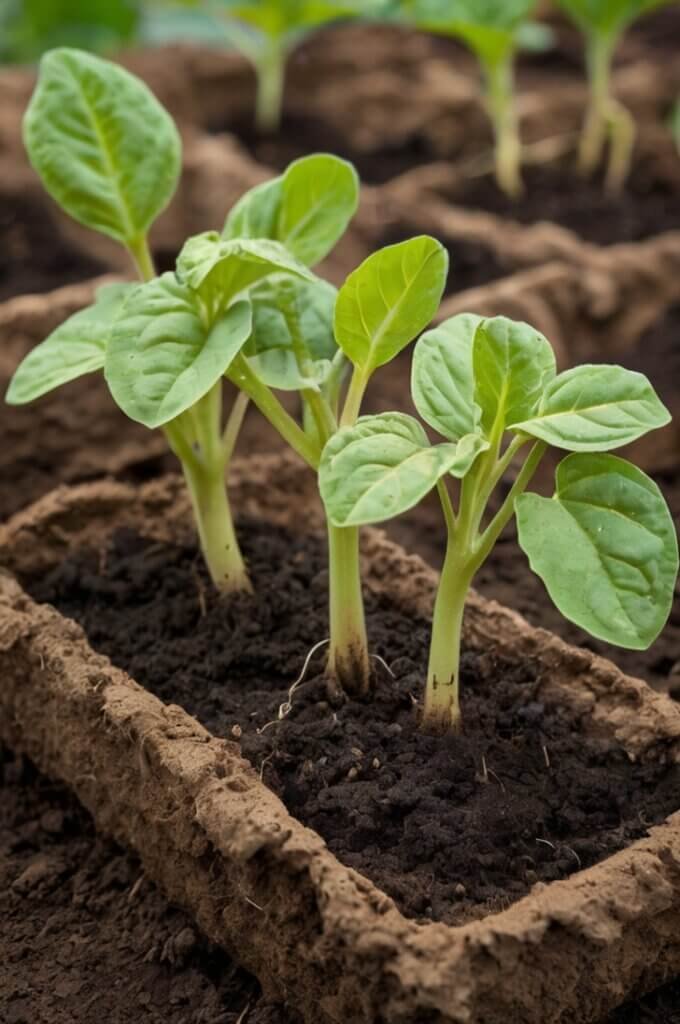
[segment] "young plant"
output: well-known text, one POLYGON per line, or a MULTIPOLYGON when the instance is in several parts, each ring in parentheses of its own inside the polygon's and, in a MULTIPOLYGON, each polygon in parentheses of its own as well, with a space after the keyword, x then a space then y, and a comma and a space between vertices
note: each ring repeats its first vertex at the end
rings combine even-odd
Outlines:
POLYGON ((514 65, 516 53, 524 33, 531 30, 530 16, 536 5, 536 0, 403 0, 401 8, 410 22, 423 30, 459 38, 475 53, 484 74, 487 105, 495 136, 495 158, 496 178, 500 188, 513 198, 522 192, 521 167, 522 150, 519 135, 514 90, 514 65))
POLYGON ((320 467, 320 488, 330 522, 344 529, 384 521, 413 507, 434 488, 438 489, 449 539, 435 605, 422 725, 428 732, 443 733, 460 727, 459 666, 464 605, 471 583, 510 520, 516 516, 520 544, 562 615, 600 639, 626 648, 646 649, 658 635, 670 612, 678 566, 677 538, 672 518, 657 485, 631 463, 608 453, 669 422, 669 414, 644 376, 613 365, 583 365, 557 375, 553 351, 546 338, 527 325, 499 317, 490 320, 463 313, 424 335, 416 345, 412 371, 412 398, 425 423, 447 440, 431 445, 419 421, 401 412, 365 417, 339 431, 325 446, 320 467), (549 499, 525 491, 549 446, 571 452, 557 467, 555 494, 549 499), (523 456, 512 485, 493 516, 487 517, 489 501, 516 457, 523 456), (452 477, 460 481, 456 503, 449 486, 452 477))
POLYGON ((559 5, 574 21, 585 36, 590 96, 579 147, 579 163, 583 174, 592 174, 601 162, 605 144, 609 139, 610 149, 605 186, 612 191, 619 191, 629 174, 635 137, 635 126, 632 116, 611 94, 611 72, 614 53, 625 30, 640 16, 666 4, 670 0, 558 0, 559 5))
MULTIPOLYGON (((443 246, 425 235, 378 251, 349 276, 339 292, 322 280, 272 276, 252 290, 253 335, 226 370, 227 377, 249 398, 298 454, 316 473, 324 446, 341 428, 356 422, 368 383, 376 369, 392 359, 427 326, 439 304, 447 276, 448 256, 443 246), (303 401, 300 423, 286 412, 274 392, 297 392, 303 401), (343 387, 348 367, 353 370, 348 388, 343 387)), ((329 523, 329 641, 328 675, 342 690, 364 695, 370 687, 370 665, 361 586, 358 529, 329 523)), ((287 202, 300 230, 285 232, 286 246, 304 262, 313 263, 327 252, 347 224, 338 196, 350 205, 350 180, 339 189, 339 171, 350 166, 334 160, 326 175, 317 172, 297 194, 293 189, 287 202), (305 203, 309 214, 300 215, 305 203)), ((280 185, 271 181, 250 191, 229 214, 222 237, 281 239, 282 215, 280 185)), ((194 253, 185 252, 178 262, 178 274, 193 287, 199 286, 194 253)))
POLYGON ((26 115, 23 131, 30 158, 49 192, 76 220, 119 241, 130 251, 144 284, 116 284, 100 290, 94 305, 72 316, 24 359, 9 386, 7 402, 24 404, 79 376, 104 369, 114 399, 129 416, 151 428, 162 428, 181 463, 191 497, 203 555, 215 585, 226 592, 250 587, 234 528, 224 479, 248 401, 239 396, 222 430, 222 376, 251 335, 253 318, 249 290, 269 275, 314 279, 303 260, 321 258, 335 241, 327 228, 309 245, 324 200, 331 202, 340 233, 356 208, 356 184, 353 169, 331 157, 315 157, 292 166, 285 175, 268 185, 267 196, 281 196, 276 241, 207 234, 188 240, 179 259, 177 272, 156 277, 146 236, 151 223, 168 202, 176 186, 181 158, 179 138, 172 120, 140 81, 111 63, 73 50, 56 50, 43 58, 38 85, 26 115), (325 174, 334 183, 320 200, 315 182, 325 174), (283 241, 302 254, 300 261, 283 245, 283 241))

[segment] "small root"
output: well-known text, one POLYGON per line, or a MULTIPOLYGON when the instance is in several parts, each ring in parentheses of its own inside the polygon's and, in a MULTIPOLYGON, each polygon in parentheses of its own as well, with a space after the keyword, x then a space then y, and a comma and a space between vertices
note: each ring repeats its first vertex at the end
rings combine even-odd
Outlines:
POLYGON ((303 683, 311 660, 314 654, 322 647, 330 643, 330 638, 326 638, 318 642, 308 651, 301 671, 298 677, 288 690, 288 698, 279 707, 278 714, 278 718, 267 723, 256 731, 260 735, 270 727, 284 720, 291 713, 293 696, 298 688, 303 683))

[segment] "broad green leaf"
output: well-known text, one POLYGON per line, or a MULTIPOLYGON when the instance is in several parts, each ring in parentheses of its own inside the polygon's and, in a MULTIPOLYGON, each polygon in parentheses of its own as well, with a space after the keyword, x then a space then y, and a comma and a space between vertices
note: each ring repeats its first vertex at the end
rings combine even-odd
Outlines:
POLYGON ((628 444, 649 431, 667 425, 671 417, 645 376, 615 365, 581 365, 559 375, 548 385, 538 413, 530 419, 513 423, 510 428, 540 439, 557 447, 576 452, 607 451, 628 444))
POLYGON ((598 638, 631 649, 646 649, 660 632, 670 612, 678 568, 678 546, 674 524, 660 490, 654 482, 633 465, 615 456, 574 454, 564 459, 556 471, 556 492, 552 500, 528 493, 517 498, 516 510, 520 544, 528 556, 532 568, 544 582, 553 601, 565 617, 598 638))
POLYGON ((222 240, 216 232, 206 232, 189 239, 182 249, 177 261, 177 276, 199 295, 213 317, 229 306, 235 297, 271 274, 289 273, 310 280, 317 279, 278 242, 267 240, 222 240))
POLYGON ((488 435, 494 429, 505 429, 507 425, 529 417, 535 412, 546 387, 555 376, 556 364, 553 350, 546 338, 527 324, 501 317, 485 320, 478 326, 473 347, 473 369, 475 381, 475 400, 481 409, 481 423, 488 435))
POLYGON ((7 392, 6 401, 13 405, 25 404, 76 378, 103 368, 107 343, 112 329, 112 324, 126 297, 137 285, 120 283, 104 286, 98 290, 94 304, 72 315, 26 356, 15 372, 7 392))
POLYGON ((179 283, 173 273, 167 273, 149 283, 137 286, 129 296, 114 326, 106 353, 105 376, 114 399, 129 417, 151 428, 165 424, 195 404, 223 375, 250 335, 252 323, 250 302, 236 301, 212 327, 205 325, 197 307, 195 296, 187 286, 179 283))
POLYGON ((483 318, 472 314, 460 314, 445 321, 438 327, 424 334, 416 344, 413 357, 411 386, 414 404, 423 420, 449 440, 457 441, 465 435, 478 432, 481 414, 481 410, 474 400, 473 344, 476 331, 483 318))
POLYGON ((345 231, 358 206, 359 184, 356 172, 351 164, 332 155, 319 154, 299 159, 290 165, 283 175, 251 190, 237 203, 228 216, 223 232, 224 239, 267 238, 282 243, 290 253, 307 266, 314 266, 328 254, 345 231))
POLYGON ((605 35, 617 35, 638 17, 659 7, 667 5, 671 0, 557 0, 559 6, 569 14, 585 33, 596 31, 605 35))
POLYGON ((487 64, 496 64, 506 58, 515 45, 515 39, 522 25, 536 7, 536 0, 406 0, 402 5, 408 19, 422 29, 440 34, 458 36, 487 64))
POLYGON ((11 63, 28 63, 37 60, 45 51, 61 45, 77 46, 92 51, 104 52, 132 42, 139 27, 140 11, 134 0, 34 0, 5 0, 0 5, 0 60, 11 63))
POLYGON ((420 423, 406 414, 387 413, 379 415, 359 418, 355 426, 340 429, 329 441, 323 451, 319 472, 320 492, 331 522, 338 526, 356 526, 384 521, 413 507, 448 473, 461 477, 465 475, 481 450, 489 446, 482 438, 474 435, 464 438, 457 444, 445 443, 431 447, 420 423))
POLYGON ((175 191, 181 164, 181 143, 173 121, 144 83, 119 66, 89 54, 70 49, 54 49, 41 60, 38 83, 24 118, 24 141, 31 161, 48 191, 63 209, 78 221, 127 245, 143 237, 158 214, 164 209, 175 191))
POLYGON ((253 306, 253 327, 251 336, 244 350, 259 378, 268 386, 283 390, 317 389, 327 376, 337 349, 333 333, 333 316, 337 293, 335 287, 320 279, 312 281, 274 276, 254 287, 249 296, 253 306))
POLYGON ((426 327, 437 311, 445 286, 448 269, 448 254, 441 244, 429 236, 421 236, 384 248, 371 255, 347 278, 338 295, 335 313, 335 334, 338 344, 350 361, 367 375, 393 358, 426 327))
POLYGON ((354 16, 364 7, 376 6, 376 0, 365 0, 365 5, 355 2, 333 2, 333 0, 244 0, 226 0, 226 13, 268 37, 283 38, 290 37, 299 38, 305 33, 339 18, 354 16))

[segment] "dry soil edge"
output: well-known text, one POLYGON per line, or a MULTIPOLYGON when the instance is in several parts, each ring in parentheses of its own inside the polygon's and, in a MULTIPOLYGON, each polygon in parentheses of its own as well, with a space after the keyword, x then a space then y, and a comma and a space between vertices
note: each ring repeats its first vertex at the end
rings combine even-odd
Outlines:
MULTIPOLYGON (((165 705, 90 649, 80 628, 48 607, 35 605, 7 572, 0 577, 0 738, 72 786, 101 829, 138 851, 149 875, 193 914, 204 931, 258 976, 269 994, 297 1006, 309 1023, 344 1022, 531 1024, 596 1021, 633 991, 651 988, 680 969, 680 812, 650 832, 650 837, 569 880, 537 888, 509 910, 459 928, 410 922, 369 881, 338 863, 317 834, 301 826, 239 756, 236 745, 215 738, 179 707, 165 705)), ((465 637, 472 647, 533 660, 545 681, 545 698, 567 700, 582 711, 584 727, 614 731, 633 757, 680 760, 680 711, 669 701, 606 662, 532 627, 511 611, 471 595, 465 637)), ((116 525, 130 525, 163 539, 185 535, 190 513, 178 479, 166 478, 139 489, 108 482, 59 489, 0 529, 0 563, 10 570, 40 571, 75 546, 99 541, 116 525)), ((294 493, 314 508, 312 477, 291 459, 271 457, 234 467, 234 505, 281 523, 295 524, 294 493)), ((420 559, 409 557, 377 531, 365 531, 368 585, 395 590, 404 605, 422 613, 430 607, 437 576, 420 559)))

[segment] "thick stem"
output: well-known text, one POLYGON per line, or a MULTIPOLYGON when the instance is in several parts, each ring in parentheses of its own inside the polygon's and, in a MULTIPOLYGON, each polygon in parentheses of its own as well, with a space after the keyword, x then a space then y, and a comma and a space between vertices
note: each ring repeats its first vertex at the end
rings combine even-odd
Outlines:
POLYGON ((610 101, 610 87, 611 65, 614 42, 612 36, 596 33, 588 38, 586 50, 590 94, 579 146, 579 166, 582 174, 592 174, 600 163, 607 135, 610 101))
POLYGON ((280 129, 282 118, 286 60, 286 50, 279 39, 273 39, 268 42, 265 52, 256 64, 257 82, 256 113, 256 127, 261 134, 276 134, 280 129))
POLYGON ((470 568, 461 559, 455 538, 450 536, 434 609, 429 662, 423 715, 421 724, 423 729, 429 733, 440 735, 460 729, 461 721, 459 698, 459 672, 462 631, 465 603, 471 580, 470 568))
POLYGON ((495 170, 497 183, 502 190, 512 198, 518 197, 523 191, 521 172, 522 149, 520 140, 514 90, 513 53, 511 51, 505 59, 490 65, 486 69, 489 112, 494 126, 495 142, 495 170))
POLYGON ((354 696, 363 696, 370 691, 370 666, 361 583, 358 529, 353 527, 337 527, 328 523, 329 558, 329 599, 330 645, 328 664, 329 675, 347 692, 354 696))
POLYGON ((137 271, 141 279, 146 282, 152 280, 156 275, 156 271, 146 235, 128 244, 128 249, 133 259, 137 271))
POLYGON ((341 418, 341 426, 353 426, 360 413, 361 406, 368 382, 368 377, 356 366, 353 371, 350 383, 341 418))
POLYGON ((180 460, 191 499, 202 552, 212 580, 217 588, 224 592, 237 592, 251 589, 246 569, 236 536, 227 493, 225 470, 228 461, 220 432, 222 415, 222 384, 220 380, 191 410, 166 427, 166 434, 173 450, 180 460))
POLYGON ((606 190, 613 193, 620 192, 630 172, 635 141, 636 131, 634 119, 626 108, 612 98, 609 111, 610 153, 605 184, 606 190))

